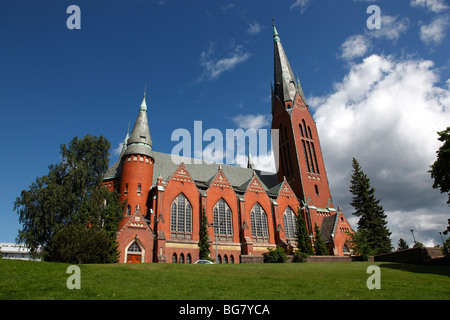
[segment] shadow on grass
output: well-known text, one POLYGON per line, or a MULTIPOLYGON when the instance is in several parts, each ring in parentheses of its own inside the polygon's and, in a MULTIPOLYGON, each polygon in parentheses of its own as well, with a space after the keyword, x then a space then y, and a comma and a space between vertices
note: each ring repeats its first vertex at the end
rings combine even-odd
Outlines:
POLYGON ((392 263, 387 262, 385 263, 381 263, 380 262, 379 267, 383 268, 387 268, 407 271, 417 273, 424 273, 441 275, 448 276, 450 277, 450 267, 448 266, 423 265, 419 264, 392 263))

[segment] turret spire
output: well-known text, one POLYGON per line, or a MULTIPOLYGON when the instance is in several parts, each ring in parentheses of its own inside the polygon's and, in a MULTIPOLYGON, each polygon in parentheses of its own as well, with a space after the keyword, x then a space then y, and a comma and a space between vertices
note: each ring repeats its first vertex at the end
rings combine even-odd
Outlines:
POLYGON ((250 149, 250 144, 248 141, 248 159, 247 168, 255 169, 255 167, 253 161, 253 160, 250 149))
POLYGON ((281 43, 279 35, 274 23, 273 21, 274 56, 274 67, 275 95, 283 102, 292 101, 293 103, 296 93, 299 93, 304 103, 306 104, 304 97, 302 88, 300 87, 300 83, 296 81, 290 65, 283 47, 281 43))
POLYGON ((147 116, 146 91, 146 87, 144 91, 144 96, 141 104, 138 116, 132 131, 127 141, 127 148, 124 155, 133 154, 138 154, 152 156, 152 142, 150 134, 147 116))
POLYGON ((273 17, 272 19, 273 27, 273 36, 274 42, 279 42, 280 40, 276 27, 274 21, 273 17))

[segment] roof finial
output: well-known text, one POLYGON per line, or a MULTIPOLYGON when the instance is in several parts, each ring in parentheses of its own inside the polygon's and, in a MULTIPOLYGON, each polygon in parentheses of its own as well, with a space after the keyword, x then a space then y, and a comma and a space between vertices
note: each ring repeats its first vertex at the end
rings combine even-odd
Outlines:
POLYGON ((248 157, 247 168, 255 169, 255 168, 252 157, 250 150, 250 143, 248 140, 248 157))
POLYGON ((280 40, 276 27, 274 21, 273 17, 272 19, 273 27, 273 36, 274 42, 279 42, 280 40))
POLYGON ((142 102, 140 107, 140 111, 144 111, 147 112, 146 97, 146 83, 144 89, 144 94, 142 102))

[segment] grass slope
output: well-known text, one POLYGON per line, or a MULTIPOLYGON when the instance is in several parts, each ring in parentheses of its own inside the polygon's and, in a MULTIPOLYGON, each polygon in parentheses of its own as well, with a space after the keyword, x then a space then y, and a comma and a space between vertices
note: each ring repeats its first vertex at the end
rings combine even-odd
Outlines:
POLYGON ((438 267, 389 263, 369 263, 363 262, 341 263, 271 264, 211 265, 136 264, 81 265, 81 290, 68 290, 65 283, 70 275, 65 272, 69 264, 25 261, 15 261, 2 259, 0 263, 0 299, 44 299, 151 299, 174 300, 205 299, 256 300, 343 299, 450 299, 450 267, 438 267), (366 281, 370 275, 366 273, 367 267, 375 264, 381 267, 381 290, 367 290, 366 281))

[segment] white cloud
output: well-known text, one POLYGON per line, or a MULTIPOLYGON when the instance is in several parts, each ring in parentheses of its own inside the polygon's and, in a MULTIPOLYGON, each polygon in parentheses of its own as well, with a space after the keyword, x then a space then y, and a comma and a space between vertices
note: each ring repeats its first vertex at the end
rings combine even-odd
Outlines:
POLYGON ((341 57, 346 60, 352 60, 356 58, 361 57, 367 54, 371 47, 371 43, 369 39, 362 35, 355 35, 348 37, 345 41, 341 46, 341 57))
POLYGON ((230 3, 230 4, 223 6, 220 8, 224 11, 228 11, 228 10, 233 8, 234 7, 234 3, 230 3))
POLYGON ((123 146, 123 141, 117 144, 117 147, 112 150, 112 154, 113 156, 118 157, 120 154, 122 150, 123 146))
POLYGON ((382 13, 381 18, 381 29, 373 29, 367 32, 367 34, 373 37, 380 39, 385 39, 395 41, 399 39, 401 35, 405 33, 409 29, 410 23, 409 19, 405 17, 400 19, 398 16, 390 16, 382 13))
POLYGON ((293 8, 299 7, 301 11, 301 14, 303 14, 307 8, 309 3, 312 0, 296 0, 296 2, 291 5, 290 8, 291 9, 295 9, 293 8))
POLYGON ((443 0, 411 0, 410 5, 413 7, 424 7, 428 9, 429 11, 434 12, 440 12, 448 9, 449 7, 445 4, 443 0))
POLYGON ((224 72, 233 69, 237 65, 246 61, 252 55, 249 53, 244 51, 243 45, 233 45, 230 53, 225 57, 219 59, 213 56, 215 52, 215 44, 211 41, 207 50, 202 52, 200 58, 200 64, 203 69, 203 71, 198 81, 209 80, 213 80, 218 78, 224 72))
POLYGON ((224 161, 224 152, 223 147, 219 147, 213 143, 207 146, 202 150, 195 150, 194 153, 194 158, 201 159, 204 161, 212 163, 223 163, 224 161))
POLYGON ((448 18, 444 17, 439 17, 434 20, 428 25, 422 25, 420 28, 420 39, 425 43, 429 45, 432 44, 436 45, 440 43, 444 39, 446 34, 446 30, 449 24, 448 18))
POLYGON ((410 23, 408 18, 400 18, 396 16, 391 16, 384 14, 381 17, 381 29, 376 29, 366 30, 365 34, 358 34, 348 37, 340 47, 340 57, 346 60, 350 61, 367 55, 372 50, 372 43, 371 38, 390 40, 396 42, 402 34, 406 33, 409 28, 410 23))
POLYGON ((256 22, 252 23, 249 23, 249 26, 247 30, 247 33, 251 35, 258 34, 262 29, 261 25, 256 22))
POLYGON ((270 124, 268 115, 258 114, 252 114, 246 115, 238 114, 232 118, 232 120, 239 128, 246 129, 252 129, 257 130, 270 124))
POLYGON ((352 65, 350 70, 343 80, 335 84, 333 92, 326 96, 309 98, 310 105, 315 108, 315 118, 323 151, 334 204, 341 205, 352 226, 356 227, 357 219, 351 216, 349 185, 351 170, 351 158, 355 157, 371 180, 372 185, 388 216, 389 227, 393 234, 391 238, 394 246, 398 243, 398 235, 407 235, 409 229, 416 228, 424 239, 438 238, 437 231, 443 231, 447 223, 448 209, 445 196, 432 188, 432 180, 428 172, 430 165, 435 161, 436 151, 441 144, 437 139, 437 132, 445 129, 450 122, 450 86, 440 87, 438 84, 439 78, 432 61, 424 60, 398 60, 390 56, 371 55, 358 64, 352 65))

